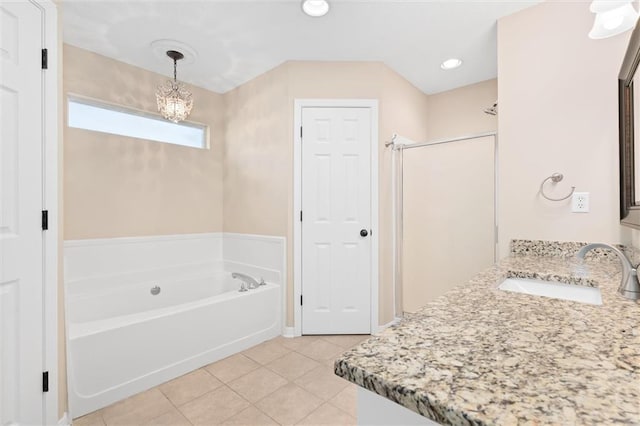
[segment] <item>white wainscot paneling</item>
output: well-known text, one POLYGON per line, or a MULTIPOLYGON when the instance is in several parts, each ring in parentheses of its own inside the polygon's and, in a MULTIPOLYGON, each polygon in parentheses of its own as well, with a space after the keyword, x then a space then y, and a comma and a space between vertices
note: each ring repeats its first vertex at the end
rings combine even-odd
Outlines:
POLYGON ((66 292, 70 296, 85 294, 100 293, 115 288, 151 282, 160 278, 181 278, 209 275, 217 271, 234 272, 242 272, 281 286, 284 294, 287 282, 286 271, 286 239, 281 237, 228 233, 203 233, 178 235, 65 241, 64 252, 66 292))
MULTIPOLYGON (((281 323, 283 328, 286 323, 287 309, 287 276, 286 253, 286 238, 282 237, 229 233, 224 233, 223 244, 224 271, 229 272, 242 272, 258 278, 262 277, 268 282, 279 285, 281 294, 281 323)), ((288 334, 284 328, 282 334, 288 334)))
POLYGON ((141 271, 179 265, 204 263, 222 260, 222 233, 207 233, 205 234, 193 234, 141 237, 80 240, 71 240, 65 241, 65 278, 72 281, 99 276, 141 271))
POLYGON ((286 239, 281 237, 241 234, 225 233, 223 239, 224 267, 225 271, 232 272, 237 271, 263 278, 267 281, 281 285, 286 284, 286 239))
POLYGON ((209 273, 222 268, 222 233, 204 233, 178 235, 65 241, 64 250, 65 282, 70 295, 98 290, 107 285, 124 285, 128 283, 152 280, 159 276, 190 276, 209 273))
MULTIPOLYGON (((286 247, 285 238, 236 234, 211 233, 183 235, 65 241, 65 273, 69 375, 72 417, 76 417, 163 382, 274 337, 283 332, 286 301, 286 247), (245 293, 237 293, 238 284, 230 275, 233 270, 267 280, 270 285, 245 293), (104 369, 84 364, 96 360, 105 365, 98 357, 104 355, 120 375, 129 372, 114 383, 98 383, 93 372, 104 374, 104 369), (158 305, 136 302, 136 297, 150 298, 149 289, 155 285, 162 286, 162 297, 175 296, 176 304, 158 305), (218 279, 222 285, 231 284, 234 290, 213 296, 207 284, 189 289, 188 282, 199 282, 198 278, 211 281, 213 287, 218 279), (82 310, 92 310, 88 303, 92 299, 98 300, 96 309, 103 309, 98 320, 80 321, 82 310), (137 344, 142 347, 131 351, 121 351, 122 346, 137 344), (116 331, 124 337, 116 343, 109 340, 116 331), (197 300, 185 296, 191 290, 198 291, 197 300), (227 322, 239 325, 235 327, 220 327, 227 322), (151 328, 145 331, 141 328, 152 323, 151 328), (131 370, 137 366, 147 370, 131 370), (178 286, 180 291, 172 293, 178 286)), ((104 376, 109 380, 116 379, 115 373, 104 376)))

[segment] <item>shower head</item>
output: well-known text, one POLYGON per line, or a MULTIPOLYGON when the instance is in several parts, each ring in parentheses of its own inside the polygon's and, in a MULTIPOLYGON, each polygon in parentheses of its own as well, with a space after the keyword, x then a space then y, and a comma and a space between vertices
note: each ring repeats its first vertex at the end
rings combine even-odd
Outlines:
POLYGON ((490 115, 495 116, 498 114, 498 108, 497 110, 498 104, 497 100, 491 107, 485 109, 484 111, 485 113, 490 115))

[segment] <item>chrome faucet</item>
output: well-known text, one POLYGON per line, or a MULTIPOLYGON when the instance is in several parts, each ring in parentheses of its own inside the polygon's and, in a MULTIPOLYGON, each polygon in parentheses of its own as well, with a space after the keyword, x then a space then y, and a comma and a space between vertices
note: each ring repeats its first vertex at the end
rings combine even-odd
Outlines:
POLYGON ((622 266, 622 277, 620 285, 617 292, 627 299, 636 300, 640 300, 640 283, 638 280, 637 269, 639 265, 634 266, 624 253, 619 249, 608 244, 600 243, 592 243, 581 248, 576 255, 577 258, 583 260, 587 252, 593 249, 601 248, 613 251, 620 259, 622 266))
POLYGON ((245 284, 247 285, 249 289, 253 289, 258 288, 259 284, 256 279, 248 275, 241 273, 237 272, 233 272, 232 274, 232 278, 241 280, 243 283, 243 289, 245 284))

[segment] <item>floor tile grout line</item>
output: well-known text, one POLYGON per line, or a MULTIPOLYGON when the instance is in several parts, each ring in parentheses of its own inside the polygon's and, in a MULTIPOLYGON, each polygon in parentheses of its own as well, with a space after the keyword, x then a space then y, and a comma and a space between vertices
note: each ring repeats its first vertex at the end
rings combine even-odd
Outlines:
MULTIPOLYGON (((241 352, 230 356, 239 355, 243 355, 244 357, 257 364, 257 367, 233 379, 228 382, 224 382, 223 380, 207 370, 207 372, 223 384, 227 385, 229 383, 247 375, 262 367, 262 364, 259 363, 249 357, 248 357, 241 352)), ((230 358, 228 357, 221 360, 212 363, 202 368, 206 369, 207 366, 212 365, 225 359, 230 358)))
POLYGON ((264 368, 270 372, 274 373, 275 374, 279 377, 289 382, 289 379, 285 377, 275 371, 272 370, 265 365, 260 365, 259 367, 245 374, 226 383, 227 386, 231 383, 241 379, 241 378, 246 377, 246 376, 255 372, 261 368, 264 368))
MULTIPOLYGON (((334 397, 338 395, 336 393, 336 395, 326 402, 329 404, 343 412, 353 417, 354 417, 353 414, 340 407, 335 404, 331 402, 331 399, 336 398, 334 397)), ((357 409, 357 404, 356 407, 357 409)))
MULTIPOLYGON (((340 409, 334 405, 329 403, 330 402, 326 401, 319 406, 298 422, 295 424, 298 425, 302 423, 302 422, 314 413, 319 410, 325 405, 327 404, 339 410, 339 411, 344 413, 346 411, 340 409)), ((347 413, 347 415, 357 421, 354 416, 350 415, 352 414, 347 413)), ((309 425, 309 423, 306 424, 309 425)))
POLYGON ((277 424, 281 426, 282 426, 282 424, 272 417, 267 413, 260 409, 256 404, 253 404, 251 405, 261 413, 265 415, 272 420, 277 424))
MULTIPOLYGON (((305 389, 301 386, 297 384, 292 381, 286 384, 291 384, 295 386, 303 391, 308 393, 321 401, 320 405, 312 410, 308 415, 309 415, 325 403, 329 402, 328 400, 326 401, 322 398, 305 389)), ((278 425, 283 425, 276 420, 272 418, 269 414, 265 412, 257 406, 257 404, 279 390, 287 385, 283 385, 269 394, 261 398, 253 404, 258 410, 274 420, 278 425)), ((295 425, 308 416, 305 416, 297 422, 294 422, 295 425)))
MULTIPOLYGON (((288 383, 276 389, 267 395, 261 398, 254 403, 252 403, 256 409, 270 418, 279 425, 283 424, 279 422, 257 406, 258 403, 266 398, 284 387, 289 384, 293 384, 295 386, 321 400, 322 402, 321 404, 309 413, 310 414, 320 407, 323 404, 329 401, 323 401, 323 399, 303 388, 302 386, 298 385, 292 381, 286 379, 288 383)), ((308 416, 304 416, 300 421, 307 417, 308 416)), ((299 423, 299 421, 294 423, 295 424, 299 423)))
POLYGON ((254 359, 247 355, 246 355, 247 357, 261 366, 265 366, 270 363, 278 360, 289 354, 289 353, 293 351, 289 350, 289 352, 268 362, 264 364, 254 359))
MULTIPOLYGON (((187 421, 193 425, 195 424, 193 423, 182 410, 181 407, 185 407, 184 406, 193 402, 201 398, 222 388, 222 386, 219 387, 211 390, 189 401, 183 403, 178 406, 176 406, 176 408, 187 421)), ((227 386, 225 385, 223 384, 223 386, 227 386)))
MULTIPOLYGON (((282 374, 275 370, 267 364, 267 365, 263 366, 268 369, 274 373, 287 380, 293 382, 298 379, 317 368, 323 366, 320 362, 307 357, 304 357, 318 364, 309 370, 308 370, 301 374, 291 379, 287 377, 282 376, 282 374)), ((303 357, 305 355, 299 354, 303 357)), ((277 361, 278 360, 274 360, 273 362, 277 361)))
MULTIPOLYGON (((109 422, 104 418, 104 411, 105 409, 115 405, 128 399, 142 394, 146 392, 149 392, 153 390, 157 390, 164 399, 166 399, 169 404, 173 405, 170 399, 160 390, 158 385, 142 391, 135 394, 130 397, 120 401, 118 401, 110 405, 99 410, 97 410, 101 412, 101 416, 105 425, 109 426, 109 422)), ((162 415, 166 414, 169 410, 161 412, 162 413, 157 416, 151 419, 152 420, 162 415)), ((121 415, 114 416, 115 419, 118 419, 124 415, 120 414, 121 415)), ((129 413, 128 411, 124 416, 128 415, 129 413)), ((115 424, 112 421, 111 424, 115 424)))
MULTIPOLYGON (((222 386, 220 386, 205 393, 199 396, 176 407, 186 420, 193 425, 195 425, 186 415, 180 408, 190 403, 207 395, 220 390, 224 387, 228 390, 233 393, 251 406, 253 404, 241 395, 236 392, 236 391, 226 384, 222 382, 222 386)), ((245 410, 250 407, 245 407, 245 408, 234 414, 220 421, 223 423, 227 420, 245 410)))
MULTIPOLYGON (((278 422, 257 406, 260 401, 287 385, 291 384, 312 395, 322 403, 301 420, 303 420, 324 404, 328 404, 353 418, 351 413, 331 402, 343 389, 332 396, 325 398, 310 391, 295 382, 300 378, 313 371, 327 366, 328 362, 333 360, 334 356, 327 358, 314 358, 300 351, 305 348, 292 349, 279 341, 274 341, 276 338, 261 343, 253 347, 255 347, 265 343, 279 346, 287 352, 264 364, 245 353, 248 349, 237 354, 244 357, 256 364, 257 367, 240 376, 235 378, 227 383, 223 381, 213 373, 207 369, 207 367, 221 361, 234 355, 234 354, 194 370, 202 369, 210 376, 219 382, 219 386, 189 400, 179 405, 175 404, 169 397, 160 387, 164 384, 170 382, 170 380, 149 389, 157 388, 160 393, 169 403, 172 408, 177 410, 188 423, 193 424, 185 415, 182 411, 181 407, 220 389, 224 387, 263 414, 277 423, 278 422), (249 401, 232 388, 229 384, 255 371, 262 367, 285 380, 286 384, 270 392, 255 402, 249 401), (269 365, 291 354, 292 353, 299 355, 318 364, 318 365, 291 379, 283 376, 269 365)), ((325 338, 327 336, 318 336, 310 344, 320 341, 338 347, 343 351, 347 351, 358 345, 360 341, 347 347, 343 346, 325 338)), ((104 416, 104 407, 97 411, 100 419, 105 426, 109 426, 104 416)), ((168 410, 151 419, 152 421, 169 412, 168 410)), ((225 421, 239 413, 237 413, 223 420, 225 421)), ((177 379, 192 372, 188 372, 183 375, 176 378, 177 379)), ((370 337, 362 337, 363 341, 370 337)), ((248 407, 240 411, 245 411, 248 407)))
POLYGON ((245 410, 250 406, 253 405, 253 404, 241 395, 231 388, 227 386, 229 390, 235 394, 240 398, 249 404, 249 406, 248 406, 234 414, 220 421, 223 423, 241 412, 245 410))
POLYGON ((269 396, 291 383, 296 384, 285 378, 282 379, 284 379, 288 382, 287 383, 275 389, 268 394, 260 398, 253 403, 252 404, 254 405, 261 411, 257 406, 258 403, 269 396))
MULTIPOLYGON (((193 425, 193 422, 188 418, 186 416, 180 409, 169 397, 169 396, 162 391, 161 386, 165 383, 156 386, 161 393, 162 393, 181 416, 186 419, 189 423, 189 424, 193 425)), ((201 396, 198 396, 184 403, 183 405, 188 403, 200 397, 201 396)), ((164 415, 164 413, 152 419, 152 420, 156 420, 158 418, 162 415, 164 415)), ((170 382, 171 380, 167 381, 166 383, 170 382)), ((185 376, 183 375, 184 376, 179 376, 181 377, 185 376)))

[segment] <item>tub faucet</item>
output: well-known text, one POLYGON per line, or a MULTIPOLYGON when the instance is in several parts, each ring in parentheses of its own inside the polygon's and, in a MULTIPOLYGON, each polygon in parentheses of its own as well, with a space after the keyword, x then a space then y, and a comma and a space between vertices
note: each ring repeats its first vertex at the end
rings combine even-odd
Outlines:
POLYGON ((581 248, 576 255, 577 258, 583 260, 587 252, 593 249, 601 248, 613 251, 620 259, 622 266, 622 277, 620 285, 617 292, 627 299, 636 300, 640 300, 640 283, 638 279, 637 271, 638 265, 634 266, 624 253, 619 249, 608 244, 598 243, 592 243, 581 248))
POLYGON ((258 288, 259 284, 256 279, 248 275, 241 273, 237 272, 233 272, 232 274, 232 278, 241 280, 243 283, 247 285, 249 289, 253 289, 258 288))

